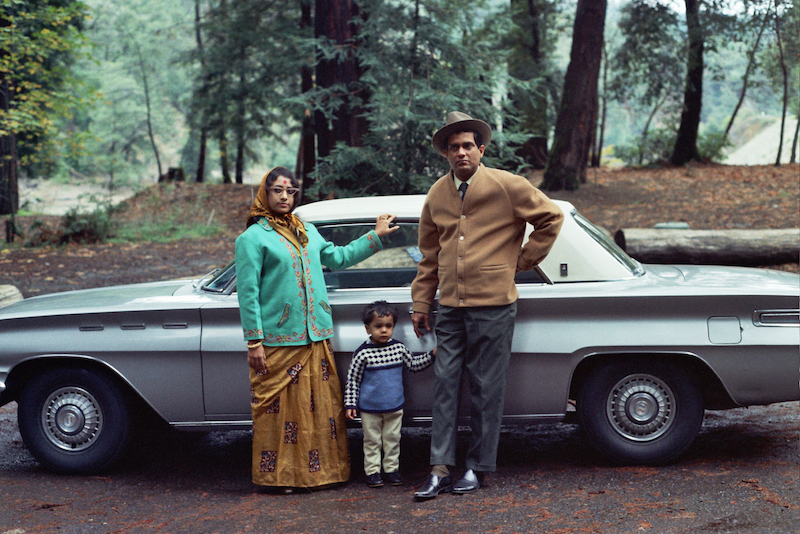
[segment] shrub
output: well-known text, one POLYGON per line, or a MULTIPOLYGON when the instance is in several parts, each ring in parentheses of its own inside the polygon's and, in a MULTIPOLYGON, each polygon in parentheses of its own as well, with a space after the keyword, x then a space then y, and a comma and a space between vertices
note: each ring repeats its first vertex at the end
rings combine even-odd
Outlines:
POLYGON ((104 241, 110 234, 112 226, 108 207, 99 207, 92 211, 83 211, 78 208, 72 208, 63 216, 60 228, 60 237, 59 242, 63 244, 72 242, 79 243, 96 243, 104 241))

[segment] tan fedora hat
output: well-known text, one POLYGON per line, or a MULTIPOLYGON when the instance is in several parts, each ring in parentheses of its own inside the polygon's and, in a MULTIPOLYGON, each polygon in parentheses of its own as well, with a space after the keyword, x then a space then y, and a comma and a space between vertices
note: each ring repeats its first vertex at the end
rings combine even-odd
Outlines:
POLYGON ((491 139, 492 133, 490 126, 483 121, 475 119, 464 113, 456 111, 448 113, 446 120, 446 125, 440 129, 433 135, 432 144, 437 152, 441 155, 445 155, 447 139, 454 133, 461 131, 477 131, 481 136, 484 145, 488 145, 491 139))

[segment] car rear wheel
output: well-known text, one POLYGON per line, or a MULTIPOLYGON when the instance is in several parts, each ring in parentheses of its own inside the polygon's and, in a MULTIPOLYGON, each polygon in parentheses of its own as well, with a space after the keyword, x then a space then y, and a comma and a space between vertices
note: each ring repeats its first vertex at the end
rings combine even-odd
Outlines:
POLYGON ((109 466, 120 457, 128 441, 131 426, 129 412, 123 396, 116 385, 104 375, 83 369, 62 368, 49 370, 26 385, 19 399, 18 420, 20 432, 26 445, 36 459, 47 469, 66 474, 85 474, 100 471, 109 466))
POLYGON ((618 463, 653 465, 668 463, 680 456, 689 446, 698 434, 704 414, 702 398, 694 381, 669 363, 625 360, 612 362, 598 367, 588 376, 579 396, 577 408, 580 424, 590 443, 608 458, 618 463))

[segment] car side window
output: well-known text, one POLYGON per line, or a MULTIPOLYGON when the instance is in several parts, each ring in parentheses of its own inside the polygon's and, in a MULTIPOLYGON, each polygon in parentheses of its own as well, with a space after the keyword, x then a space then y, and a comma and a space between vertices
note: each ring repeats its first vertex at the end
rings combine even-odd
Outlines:
MULTIPOLYGON (((382 239, 383 249, 359 263, 343 270, 325 269, 326 286, 330 289, 373 288, 388 287, 405 287, 410 285, 416 275, 417 263, 422 259, 417 245, 418 237, 418 224, 400 222, 400 229, 382 239)), ((375 228, 373 223, 344 223, 327 225, 317 224, 317 229, 325 239, 341 247, 375 228)))

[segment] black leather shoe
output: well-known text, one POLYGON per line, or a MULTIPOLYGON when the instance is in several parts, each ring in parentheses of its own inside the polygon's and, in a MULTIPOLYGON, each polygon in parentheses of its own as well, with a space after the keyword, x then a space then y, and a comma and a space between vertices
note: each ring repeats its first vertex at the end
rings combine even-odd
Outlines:
POLYGON ((473 493, 479 489, 483 480, 483 473, 468 469, 458 481, 454 485, 451 491, 455 494, 462 494, 473 493))
POLYGON ((442 492, 446 493, 451 491, 453 487, 449 476, 441 477, 434 474, 430 474, 423 485, 414 495, 415 500, 420 501, 432 499, 436 497, 442 492))
POLYGON ((374 473, 367 476, 367 483, 368 487, 374 488, 378 488, 384 485, 383 481, 379 473, 374 473))
POLYGON ((396 471, 388 473, 385 474, 386 480, 389 485, 396 486, 404 485, 404 481, 401 475, 396 471))

